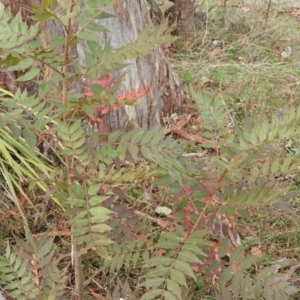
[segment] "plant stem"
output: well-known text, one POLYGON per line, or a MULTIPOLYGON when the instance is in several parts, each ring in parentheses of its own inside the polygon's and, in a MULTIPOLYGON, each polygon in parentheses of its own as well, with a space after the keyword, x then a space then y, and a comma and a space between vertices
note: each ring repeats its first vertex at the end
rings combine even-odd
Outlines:
MULTIPOLYGON (((70 42, 72 38, 72 21, 70 17, 66 26, 64 27, 65 31, 64 59, 64 62, 62 72, 63 78, 62 85, 62 103, 66 106, 68 103, 68 99, 67 95, 68 89, 68 80, 67 75, 69 60, 70 42)), ((82 264, 80 250, 80 245, 76 244, 75 245, 72 240, 72 251, 74 259, 75 284, 75 295, 78 300, 84 300, 83 281, 83 277, 82 264)), ((73 163, 70 157, 66 157, 67 178, 68 194, 72 200, 72 185, 73 181, 72 177, 73 163)), ((71 14, 76 1, 70 0, 68 2, 68 9, 67 14, 71 14)), ((67 116, 64 116, 65 123, 68 123, 68 119, 67 116)), ((76 207, 72 206, 72 207, 76 213, 76 207)))
POLYGON ((267 7, 265 21, 265 25, 267 25, 269 15, 271 4, 271 0, 268 1, 268 6, 267 7))
MULTIPOLYGON (((198 217, 192 229, 188 234, 187 232, 184 238, 183 237, 183 242, 185 242, 190 235, 195 231, 196 231, 200 224, 201 224, 203 217, 206 212, 206 211, 210 206, 213 200, 213 195, 215 194, 216 190, 217 189, 212 190, 208 189, 201 181, 200 183, 204 189, 209 195, 209 200, 207 201, 205 206, 201 213, 198 217)), ((218 180, 219 183, 223 180, 227 172, 227 170, 226 169, 218 180)))

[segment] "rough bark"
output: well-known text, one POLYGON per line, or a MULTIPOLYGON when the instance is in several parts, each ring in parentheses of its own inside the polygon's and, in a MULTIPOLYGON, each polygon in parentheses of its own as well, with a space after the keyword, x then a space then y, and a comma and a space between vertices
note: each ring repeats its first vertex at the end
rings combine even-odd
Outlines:
POLYGON ((189 37, 190 35, 194 33, 195 27, 194 12, 195 14, 195 0, 175 0, 174 5, 174 12, 176 16, 177 14, 177 21, 178 23, 176 33, 177 34, 185 38, 189 37))
MULTIPOLYGON (((127 69, 127 73, 121 84, 121 91, 130 90, 142 85, 143 87, 150 86, 150 90, 149 94, 138 100, 137 106, 127 106, 117 111, 111 111, 107 118, 112 129, 124 128, 129 129, 137 125, 144 128, 150 128, 156 124, 160 124, 161 117, 170 113, 183 102, 183 95, 180 80, 170 64, 162 46, 149 55, 144 57, 140 57, 129 61, 130 65, 127 69)), ((101 20, 100 23, 109 30, 109 34, 105 33, 99 35, 99 45, 104 46, 109 40, 113 48, 120 47, 127 43, 136 39, 144 27, 151 21, 145 0, 117 0, 113 8, 109 12, 117 17, 101 20)), ((78 48, 79 57, 84 57, 84 43, 79 43, 78 48)))

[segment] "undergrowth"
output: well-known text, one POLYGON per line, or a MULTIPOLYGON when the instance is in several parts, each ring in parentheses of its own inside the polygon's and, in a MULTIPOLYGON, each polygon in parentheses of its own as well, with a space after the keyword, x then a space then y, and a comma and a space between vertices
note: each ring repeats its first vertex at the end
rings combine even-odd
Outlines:
MULTIPOLYGON (((234 0, 227 3, 227 20, 221 7, 217 8, 209 14, 209 23, 196 32, 194 38, 187 41, 185 47, 179 47, 185 51, 178 51, 172 56, 172 60, 183 80, 213 97, 218 97, 226 107, 227 112, 239 123, 243 123, 246 114, 254 115, 263 111, 270 117, 274 115, 280 116, 286 109, 298 107, 299 90, 298 79, 299 49, 297 37, 297 14, 299 10, 298 3, 294 1, 272 1, 269 17, 266 24, 266 14, 267 2, 255 1, 245 1, 239 5, 234 0), (238 32, 239 23, 248 28, 247 32, 238 32), (285 58, 285 50, 291 47, 291 53, 285 58)), ((281 205, 266 208, 254 207, 250 209, 251 218, 239 220, 240 232, 245 250, 263 256, 261 266, 272 264, 299 264, 299 242, 298 238, 299 226, 299 205, 297 176, 281 177, 282 181, 289 182, 295 192, 294 197, 286 202, 289 206, 281 205), (287 215, 288 206, 293 210, 287 215)), ((298 158, 299 140, 283 140, 280 147, 285 150, 284 156, 289 157, 293 160, 298 158)), ((298 276, 299 272, 294 268, 294 283, 299 286, 298 276)), ((198 130, 193 123, 185 129, 194 132, 198 130)), ((232 128, 232 118, 228 117, 228 128, 232 128)), ((185 146, 186 151, 190 151, 190 145, 185 141, 185 146)), ((208 1, 202 1, 202 5, 206 6, 208 1)), ((199 136, 202 128, 198 126, 199 136)))
MULTIPOLYGON (((164 23, 156 29, 147 26, 138 39, 119 49, 112 49, 108 44, 103 50, 97 43, 98 36, 90 29, 105 30, 94 20, 112 17, 105 12, 111 1, 88 1, 84 2, 64 1, 44 1, 42 6, 32 8, 31 17, 36 23, 27 26, 20 13, 15 16, 0 3, 1 67, 9 72, 18 72, 17 82, 34 82, 37 92, 32 95, 25 89, 8 90, 1 88, 1 133, 2 137, 1 154, 2 191, 5 196, 5 216, 1 216, 6 228, 1 234, 0 285, 4 295, 17 299, 89 299, 95 298, 116 299, 289 299, 298 293, 299 282, 293 278, 299 257, 288 252, 291 260, 278 260, 281 244, 294 246, 299 240, 298 228, 287 212, 295 215, 295 207, 287 204, 297 193, 293 179, 298 175, 299 158, 295 154, 299 132, 300 110, 296 104, 298 84, 287 85, 297 74, 297 62, 277 51, 276 44, 280 35, 272 24, 271 15, 267 23, 257 12, 258 7, 241 7, 243 20, 235 7, 228 7, 225 15, 217 9, 212 11, 211 20, 187 43, 186 51, 174 54, 173 59, 181 70, 180 75, 188 84, 185 92, 193 113, 185 117, 190 139, 199 141, 200 146, 179 143, 180 130, 167 134, 159 126, 148 130, 136 129, 130 132, 115 131, 97 133, 105 113, 133 103, 149 92, 149 87, 145 86, 121 95, 117 93, 117 85, 105 81, 109 73, 120 69, 129 59, 148 54, 162 44, 175 41, 164 23), (49 19, 56 19, 66 35, 53 38, 54 44, 45 45, 38 27, 49 19), (69 55, 78 38, 86 42, 86 66, 71 60, 69 55), (95 83, 79 93, 75 88, 75 83, 80 83, 83 77, 95 83), (271 222, 274 213, 273 204, 284 210, 281 220, 271 222), (37 145, 51 153, 52 162, 37 150, 37 145), (267 232, 268 221, 271 229, 282 231, 281 235, 267 232), (246 238, 254 232, 259 232, 255 240, 246 238), (266 249, 271 238, 273 249, 266 249), (49 68, 57 75, 49 77, 49 68), (282 108, 284 113, 278 117, 277 111, 282 108), (290 93, 283 95, 283 85, 290 93), (265 210, 260 216, 259 209, 265 210)), ((284 37, 290 42, 294 31, 290 30, 284 37)))

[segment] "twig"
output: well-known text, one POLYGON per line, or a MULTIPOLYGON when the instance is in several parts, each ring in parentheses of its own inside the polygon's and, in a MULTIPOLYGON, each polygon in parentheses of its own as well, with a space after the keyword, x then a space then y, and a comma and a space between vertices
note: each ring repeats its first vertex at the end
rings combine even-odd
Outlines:
POLYGON ((171 132, 173 132, 188 140, 201 144, 206 143, 214 143, 213 149, 217 151, 218 149, 219 151, 219 145, 218 147, 217 142, 208 140, 208 139, 203 138, 196 135, 191 134, 184 132, 184 131, 180 129, 187 124, 191 118, 191 115, 188 115, 188 116, 182 119, 175 125, 167 129, 164 130, 165 134, 167 134, 171 132))
POLYGON ((184 157, 189 157, 193 156, 202 157, 206 155, 208 151, 206 150, 202 151, 204 152, 196 153, 185 153, 181 155, 184 157))
POLYGON ((161 10, 155 1, 156 0, 147 0, 147 1, 150 5, 153 12, 156 18, 160 21, 162 17, 162 12, 161 10))
POLYGON ((134 211, 135 215, 136 215, 140 217, 149 219, 149 220, 158 225, 162 227, 162 228, 166 228, 170 226, 171 225, 168 221, 164 221, 158 218, 153 217, 140 211, 136 210, 134 211))
POLYGON ((268 6, 266 11, 265 24, 266 26, 267 24, 269 15, 271 4, 271 0, 268 1, 268 6))
POLYGON ((177 129, 179 130, 189 122, 191 118, 191 117, 190 113, 189 115, 183 118, 175 125, 169 128, 164 130, 164 133, 167 134, 173 131, 175 130, 173 129, 177 129))

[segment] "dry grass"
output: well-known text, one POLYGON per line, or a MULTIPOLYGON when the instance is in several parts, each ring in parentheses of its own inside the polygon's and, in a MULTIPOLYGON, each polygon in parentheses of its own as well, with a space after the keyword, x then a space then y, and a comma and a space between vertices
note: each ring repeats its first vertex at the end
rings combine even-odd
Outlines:
MULTIPOLYGON (((239 7, 232 1, 231 6, 229 2, 225 14, 221 8, 215 8, 209 15, 210 21, 199 30, 191 40, 185 42, 185 53, 176 53, 172 58, 183 79, 213 96, 220 96, 234 107, 237 103, 248 111, 254 111, 264 109, 271 113, 279 108, 298 104, 300 90, 299 79, 299 58, 298 17, 286 12, 290 10, 291 5, 284 6, 275 5, 271 7, 268 22, 266 23, 264 11, 267 7, 265 3, 259 6, 252 3, 256 1, 244 1, 244 5, 239 7), (284 57, 284 49, 288 50, 290 46, 292 52, 286 60, 284 57)), ((298 14, 300 10, 293 9, 291 13, 298 14)))
MULTIPOLYGON (((259 112, 263 110, 269 115, 276 113, 280 109, 298 106, 300 101, 300 50, 299 35, 300 3, 296 1, 272 1, 267 22, 265 13, 269 1, 262 1, 244 0, 240 6, 237 1, 228 1, 226 13, 222 8, 216 7, 209 15, 209 23, 203 25, 195 34, 193 38, 185 42, 179 41, 180 49, 186 50, 176 52, 172 57, 172 61, 184 81, 210 95, 223 99, 224 103, 236 118, 242 120, 246 112, 250 114, 259 112)), ((291 216, 276 207, 266 211, 253 210, 252 221, 246 221, 244 225, 252 229, 243 236, 243 243, 246 250, 251 251, 257 250, 261 255, 261 265, 275 264, 283 260, 295 264, 300 262, 300 224, 299 219, 300 201, 299 198, 289 201, 297 215, 291 216)), ((299 270, 294 270, 295 285, 300 287, 299 270)), ((212 1, 204 0, 204 7, 208 7, 212 1)), ((299 186, 296 182, 294 189, 299 190, 299 186)))

